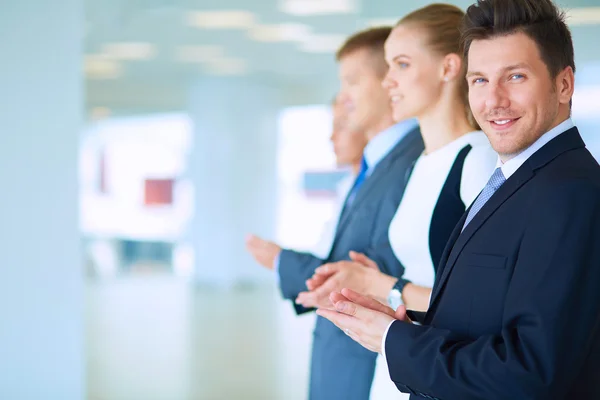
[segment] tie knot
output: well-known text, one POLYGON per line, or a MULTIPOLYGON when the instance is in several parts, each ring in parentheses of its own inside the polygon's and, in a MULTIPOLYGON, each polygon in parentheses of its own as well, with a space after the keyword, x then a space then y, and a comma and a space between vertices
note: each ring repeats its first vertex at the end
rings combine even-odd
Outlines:
POLYGON ((496 191, 506 180, 502 171, 500 167, 496 168, 496 169, 491 177, 488 182, 488 185, 492 186, 496 191))

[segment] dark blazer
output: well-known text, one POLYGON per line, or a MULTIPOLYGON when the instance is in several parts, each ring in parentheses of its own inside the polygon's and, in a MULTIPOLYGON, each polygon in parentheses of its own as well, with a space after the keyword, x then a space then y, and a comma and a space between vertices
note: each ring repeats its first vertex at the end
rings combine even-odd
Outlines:
MULTIPOLYGON (((418 129, 414 129, 405 136, 377 165, 371 174, 363 183, 350 207, 342 213, 338 224, 332 249, 327 259, 320 259, 311 254, 285 250, 280 254, 279 267, 280 286, 284 298, 295 301, 299 293, 307 290, 305 281, 313 275, 316 268, 325 263, 348 260, 350 250, 364 252, 370 247, 387 239, 389 225, 397 209, 404 192, 408 175, 414 162, 423 151, 424 146, 418 129)), ((376 354, 366 350, 352 340, 326 319, 318 317, 314 334, 311 369, 310 392, 310 400, 330 400, 334 399, 357 400, 368 400, 375 367, 376 354)), ((390 275, 402 276, 403 270, 397 259, 395 265, 391 261, 385 265, 390 275)), ((294 304, 297 313, 310 311, 294 304)))
POLYGON ((401 391, 413 393, 412 398, 469 399, 600 399, 600 167, 587 150, 576 128, 572 128, 555 138, 531 156, 496 192, 461 234, 466 213, 455 229, 442 257, 428 313, 410 313, 422 326, 396 322, 390 327, 385 346, 391 377, 401 391))

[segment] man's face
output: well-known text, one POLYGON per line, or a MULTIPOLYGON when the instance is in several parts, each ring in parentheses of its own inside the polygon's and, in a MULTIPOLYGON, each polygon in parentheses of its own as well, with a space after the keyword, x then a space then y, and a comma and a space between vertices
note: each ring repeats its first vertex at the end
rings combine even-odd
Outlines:
POLYGON ((368 49, 361 49, 344 56, 339 63, 339 71, 341 86, 340 99, 348 111, 348 121, 350 128, 355 131, 367 132, 377 125, 390 110, 389 99, 381 84, 383 77, 378 69, 378 62, 383 60, 374 59, 379 56, 368 49))
POLYGON ((356 165, 360 162, 366 142, 366 137, 363 132, 350 129, 348 122, 348 113, 342 103, 338 101, 333 107, 333 128, 331 138, 334 148, 336 159, 338 165, 356 165))
POLYGON ((467 79, 469 86, 469 99, 471 108, 477 121, 488 137, 492 146, 504 161, 516 156, 564 119, 564 111, 572 94, 572 88, 565 88, 565 79, 568 79, 570 68, 566 68, 553 80, 547 67, 541 58, 539 50, 535 42, 522 32, 485 40, 474 40, 469 50, 467 79))

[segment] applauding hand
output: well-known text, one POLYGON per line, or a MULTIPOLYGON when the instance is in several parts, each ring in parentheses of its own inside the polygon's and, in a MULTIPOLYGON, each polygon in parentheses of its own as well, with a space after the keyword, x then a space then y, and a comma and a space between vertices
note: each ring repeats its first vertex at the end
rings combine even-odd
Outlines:
POLYGON ((337 292, 332 294, 330 299, 334 306, 335 310, 321 309, 317 310, 317 314, 329 320, 354 340, 365 348, 374 352, 381 353, 382 349, 382 339, 390 323, 395 320, 399 320, 407 323, 411 323, 410 319, 406 316, 406 310, 404 306, 400 306, 395 312, 390 308, 371 298, 361 295, 350 289, 343 289, 341 293, 337 292))

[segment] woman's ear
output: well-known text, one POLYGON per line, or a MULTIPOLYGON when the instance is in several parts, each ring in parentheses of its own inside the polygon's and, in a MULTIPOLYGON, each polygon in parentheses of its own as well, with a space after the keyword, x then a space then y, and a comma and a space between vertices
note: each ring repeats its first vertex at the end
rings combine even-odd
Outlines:
POLYGON ((459 55, 454 53, 450 53, 445 56, 443 62, 443 74, 442 78, 444 82, 449 82, 460 78, 461 74, 462 66, 462 59, 459 55))

